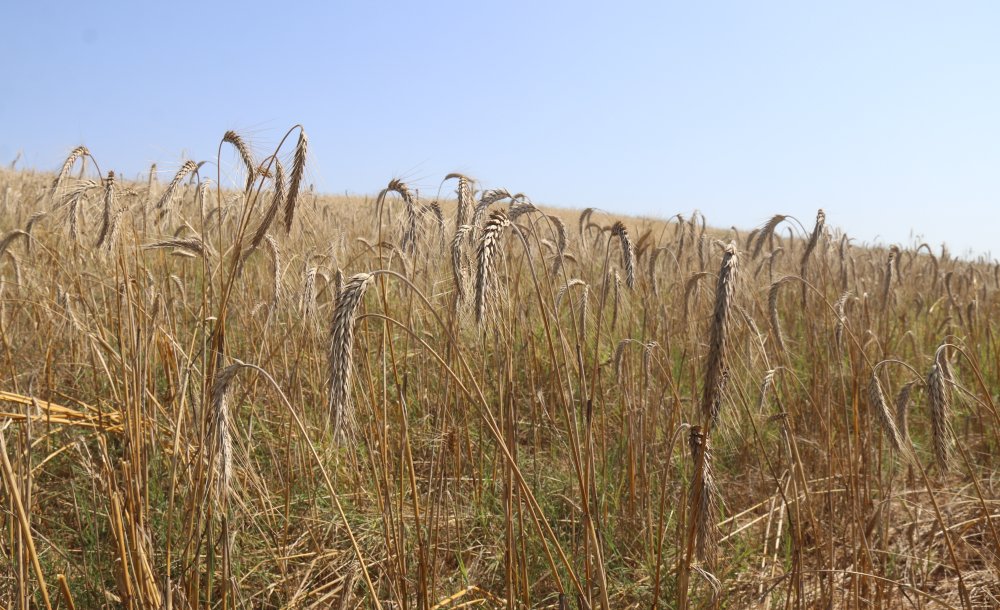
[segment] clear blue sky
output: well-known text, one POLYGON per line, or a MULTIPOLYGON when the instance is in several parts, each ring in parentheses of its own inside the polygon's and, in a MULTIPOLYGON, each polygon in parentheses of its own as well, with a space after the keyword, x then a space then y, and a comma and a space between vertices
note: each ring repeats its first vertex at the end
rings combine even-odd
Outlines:
POLYGON ((324 192, 373 192, 399 176, 431 194, 448 171, 465 171, 491 186, 526 192, 535 202, 661 216, 701 209, 715 226, 754 227, 778 212, 794 214, 810 225, 817 207, 826 208, 828 221, 864 241, 909 243, 911 230, 935 245, 946 240, 953 250, 1000 251, 1000 2, 540 2, 331 2, 327 3, 53 2, 39 0, 5 3, 0 24, 0 162, 8 163, 20 149, 28 166, 54 170, 73 145, 86 144, 103 167, 134 177, 154 161, 171 172, 185 158, 214 159, 218 141, 228 128, 241 132, 261 151, 273 145, 290 125, 303 123, 311 139, 308 179, 324 192))

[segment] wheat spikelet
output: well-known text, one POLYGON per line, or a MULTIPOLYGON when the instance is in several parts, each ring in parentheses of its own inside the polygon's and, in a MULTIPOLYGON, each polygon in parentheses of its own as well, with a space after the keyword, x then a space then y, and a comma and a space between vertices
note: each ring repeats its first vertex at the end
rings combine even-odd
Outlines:
POLYGON ((244 165, 247 176, 246 179, 245 191, 248 192, 252 189, 256 174, 256 164, 248 146, 241 136, 234 131, 230 130, 225 132, 223 142, 231 144, 238 152, 244 165))
POLYGON ((633 290, 635 283, 635 251, 627 230, 623 223, 617 220, 612 227, 611 234, 619 239, 621 248, 622 264, 626 274, 626 283, 629 288, 633 290))
POLYGON ((714 569, 717 554, 718 536, 717 527, 715 518, 719 508, 719 492, 715 482, 712 466, 711 451, 707 435, 703 433, 700 426, 692 426, 689 435, 689 444, 692 455, 692 460, 695 465, 701 464, 701 470, 695 473, 696 480, 691 489, 689 501, 689 513, 694 524, 696 539, 695 553, 699 561, 714 569))
POLYGON ((558 291, 555 300, 555 308, 558 309, 562 299, 569 290, 575 286, 586 286, 586 282, 584 280, 577 278, 571 278, 558 291))
POLYGON ((253 232, 248 248, 244 256, 249 255, 249 252, 257 248, 266 235, 277 215, 278 210, 285 198, 284 187, 285 189, 285 177, 283 165, 276 157, 274 160, 274 172, 273 185, 274 189, 270 203, 253 232))
POLYGON ((771 239, 777 226, 787 218, 787 215, 778 214, 774 216, 762 227, 757 235, 751 258, 756 259, 762 250, 763 246, 771 239))
POLYGON ((419 216, 422 217, 431 216, 435 223, 438 229, 438 233, 440 240, 440 244, 444 245, 445 223, 443 212, 439 202, 435 200, 423 206, 419 210, 419 216))
POLYGON ((380 222, 381 216, 381 211, 384 205, 385 198, 389 192, 396 192, 402 199, 405 205, 406 218, 403 236, 400 244, 403 251, 412 253, 414 249, 417 230, 417 211, 414 202, 414 196, 411 190, 407 184, 398 179, 393 179, 389 183, 379 194, 377 199, 378 217, 377 222, 380 222))
POLYGON ((649 259, 648 270, 649 281, 655 296, 659 296, 659 286, 658 277, 656 273, 656 266, 659 258, 662 253, 667 252, 672 254, 667 247, 659 247, 654 248, 653 252, 649 259))
POLYGON ((284 227, 287 234, 291 229, 295 208, 304 173, 306 161, 308 143, 308 139, 304 130, 300 127, 298 141, 295 150, 289 187, 284 204, 284 227))
POLYGON ((317 268, 311 265, 306 271, 304 279, 304 285, 300 303, 300 311, 302 315, 306 320, 311 319, 315 311, 316 296, 315 293, 315 282, 317 274, 317 268))
POLYGON ((845 313, 845 307, 847 302, 851 295, 850 291, 844 291, 835 303, 835 310, 837 317, 837 321, 835 325, 835 341, 838 346, 842 345, 843 339, 843 333, 845 329, 847 320, 845 313))
POLYGON ((120 234, 120 222, 123 215, 124 215, 125 209, 120 207, 112 216, 105 240, 103 245, 100 249, 106 254, 110 254, 116 247, 120 234))
MULTIPOLYGON (((0 259, 5 254, 10 246, 17 238, 22 237, 27 241, 31 239, 31 236, 26 231, 20 230, 13 230, 4 235, 4 236, 0 241, 0 259)), ((20 280, 18 280, 18 284, 20 284, 20 280)))
POLYGON ((805 277, 805 271, 811 254, 817 245, 825 225, 825 212, 820 208, 817 213, 816 220, 813 231, 808 242, 800 263, 803 271, 802 276, 805 277))
MULTIPOLYGON (((44 211, 37 211, 32 213, 26 223, 24 230, 30 235, 35 225, 48 216, 48 212, 44 211)), ((30 247, 30 239, 29 241, 29 249, 30 247)))
POLYGON ((334 286, 333 303, 336 304, 339 300, 344 288, 344 276, 343 271, 339 268, 337 268, 334 279, 334 286))
POLYGON ((908 419, 910 398, 913 387, 917 381, 911 381, 903 386, 898 393, 895 402, 895 423, 900 435, 901 441, 905 444, 909 438, 908 427, 908 419))
POLYGON ((213 449, 217 456, 214 461, 217 475, 216 482, 216 501, 225 506, 230 493, 233 467, 233 454, 228 403, 228 397, 230 386, 241 367, 239 363, 224 368, 217 373, 210 393, 211 422, 213 449))
POLYGON ((272 299, 269 309, 273 312, 280 301, 281 297, 281 275, 280 250, 276 241, 271 235, 266 234, 263 241, 267 244, 267 248, 272 261, 273 274, 272 279, 272 299))
POLYGON ((72 198, 69 203, 68 215, 69 233, 70 238, 75 245, 79 242, 79 219, 82 200, 85 195, 81 194, 72 198))
POLYGON ((578 224, 579 235, 582 241, 584 237, 584 231, 591 217, 595 211, 595 208, 589 207, 582 211, 579 217, 578 224))
POLYGON ((638 240, 634 243, 634 250, 637 263, 641 261, 645 253, 653 242, 653 233, 651 228, 647 227, 640 236, 638 240))
POLYGON ((776 346, 779 352, 784 352, 786 348, 783 335, 780 324, 780 320, 778 312, 778 302, 779 290, 782 284, 798 279, 796 276, 786 276, 771 284, 769 289, 768 298, 768 303, 769 321, 775 337, 776 346))
POLYGON ((953 432, 950 419, 950 392, 947 386, 950 380, 950 371, 946 370, 947 365, 942 346, 935 355, 934 362, 928 375, 927 382, 930 416, 932 428, 932 443, 936 464, 941 472, 949 472, 953 459, 953 432))
POLYGON ((200 181, 197 187, 196 195, 199 206, 201 218, 206 218, 208 206, 211 181, 212 180, 206 179, 200 181))
POLYGON ((342 289, 333 314, 329 339, 328 361, 329 369, 329 401, 328 405, 335 439, 340 440, 350 433, 349 392, 352 369, 352 351, 354 336, 354 321, 366 290, 373 281, 375 276, 369 273, 360 273, 351 277, 342 289))
POLYGON ((160 197, 154 208, 159 212, 158 219, 161 219, 166 213, 173 196, 178 186, 184 178, 197 169, 198 164, 191 160, 188 160, 182 165, 160 197))
POLYGON ((614 351, 611 362, 615 372, 616 383, 621 384, 622 380, 622 372, 623 358, 625 349, 632 339, 627 338, 619 341, 614 351))
POLYGON ((892 412, 887 403, 882 386, 877 374, 877 370, 873 370, 868 386, 868 398, 871 406, 886 438, 895 451, 902 452, 904 447, 903 438, 897 426, 892 412))
POLYGON ((473 180, 465 175, 457 173, 451 173, 446 176, 445 180, 456 178, 458 179, 458 184, 456 190, 457 201, 456 218, 456 228, 466 224, 469 211, 474 202, 473 193, 473 180))
POLYGON ((700 280, 710 274, 707 272, 695 272, 685 283, 683 306, 682 310, 683 316, 683 320, 686 326, 689 316, 689 304, 691 296, 697 287, 700 280))
POLYGON ((184 285, 182 281, 178 276, 174 274, 170 274, 168 279, 170 284, 176 291, 180 297, 182 302, 186 302, 186 291, 184 285))
POLYGON ((451 258, 453 277, 457 292, 458 301, 463 303, 467 295, 466 279, 462 249, 461 247, 466 235, 468 235, 473 229, 472 225, 465 224, 459 226, 453 238, 451 245, 451 258))
POLYGON ((485 317, 487 300, 489 298, 496 271, 496 259, 499 254, 501 231, 510 225, 510 219, 503 210, 497 210, 491 214, 483 229, 477 254, 476 299, 476 319, 478 323, 482 323, 485 317))
POLYGON ((113 171, 109 171, 104 186, 103 209, 101 226, 95 247, 100 249, 108 237, 112 222, 112 218, 115 213, 115 176, 113 171))
POLYGON ((763 413, 766 403, 768 393, 773 385, 775 374, 776 373, 775 369, 770 369, 766 371, 762 384, 761 382, 760 396, 758 406, 758 413, 763 413))
POLYGON ((53 194, 57 191, 62 182, 69 174, 77 160, 84 157, 90 156, 90 153, 86 146, 81 145, 73 149, 66 159, 52 183, 50 193, 53 194))
POLYGON ((438 201, 433 201, 420 208, 420 216, 424 216, 429 214, 433 217, 442 233, 445 227, 445 223, 442 209, 438 201))
POLYGON ((718 408, 722 377, 727 355, 728 337, 738 265, 738 258, 735 243, 730 243, 725 250, 717 283, 715 304, 710 332, 709 350, 701 404, 703 417, 716 421, 719 413, 718 408))
POLYGON ((472 225, 478 227, 482 224, 482 220, 488 207, 505 199, 513 199, 514 197, 505 189, 492 189, 483 193, 473 212, 472 225))
POLYGON ((613 297, 613 307, 611 324, 611 328, 614 329, 617 323, 621 298, 621 288, 622 282, 619 274, 617 270, 613 270, 612 275, 613 297))
POLYGON ((901 250, 894 244, 890 249, 884 275, 881 299, 883 306, 888 306, 892 284, 894 279, 898 279, 898 258, 901 250))
POLYGON ((566 251, 568 243, 567 229, 564 223, 558 216, 552 215, 548 215, 547 218, 555 226, 556 230, 557 238, 556 242, 558 257, 560 260, 566 251))
POLYGON ((209 256, 212 252, 200 238, 194 237, 192 238, 183 238, 162 240, 145 245, 142 249, 164 249, 169 248, 181 250, 199 256, 209 256))

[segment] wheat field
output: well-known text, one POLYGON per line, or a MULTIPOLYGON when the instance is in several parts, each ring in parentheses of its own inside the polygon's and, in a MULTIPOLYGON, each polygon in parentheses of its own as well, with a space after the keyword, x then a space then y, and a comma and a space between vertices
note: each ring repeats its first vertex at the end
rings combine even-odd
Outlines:
POLYGON ((442 177, 439 199, 430 199, 396 178, 370 197, 322 196, 307 185, 308 138, 297 125, 274 151, 255 150, 237 133, 227 132, 209 163, 168 161, 136 180, 116 176, 110 160, 81 146, 47 172, 0 169, 0 465, 2 472, 0 607, 12 609, 457 608, 1000 608, 1000 415, 1000 266, 993 260, 955 258, 944 246, 859 244, 837 227, 835 214, 804 218, 764 213, 758 227, 724 229, 727 220, 686 211, 664 220, 544 208, 525 195, 457 174, 442 177))

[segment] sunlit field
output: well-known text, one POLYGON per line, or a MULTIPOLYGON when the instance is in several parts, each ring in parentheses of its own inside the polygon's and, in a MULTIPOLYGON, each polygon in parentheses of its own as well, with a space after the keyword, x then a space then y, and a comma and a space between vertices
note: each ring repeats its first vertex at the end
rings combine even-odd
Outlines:
POLYGON ((255 150, 233 131, 221 138, 218 159, 164 160, 140 177, 115 175, 115 160, 81 146, 45 171, 0 169, 0 500, 0 607, 14 609, 457 608, 1000 608, 1000 389, 1000 266, 991 259, 958 259, 937 243, 864 244, 840 229, 834 211, 798 218, 766 210, 755 228, 685 210, 668 219, 626 218, 598 208, 574 211, 537 205, 514 184, 482 184, 469 175, 441 176, 436 200, 390 176, 368 196, 325 196, 310 187, 308 137, 296 126, 276 150, 255 150))

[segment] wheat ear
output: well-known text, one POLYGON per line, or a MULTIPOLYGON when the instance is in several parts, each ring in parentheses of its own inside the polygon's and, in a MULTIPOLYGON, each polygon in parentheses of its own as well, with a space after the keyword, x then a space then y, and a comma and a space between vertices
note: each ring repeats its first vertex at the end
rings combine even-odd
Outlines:
POLYGON ((876 367, 871 376, 868 387, 868 395, 869 401, 885 437, 895 451, 902 452, 904 448, 903 439, 895 420, 886 400, 882 386, 878 376, 876 367))
POLYGON ((210 395, 212 441, 218 457, 215 461, 215 465, 217 476, 216 499, 225 506, 230 494, 233 467, 233 454, 228 403, 228 397, 231 384, 242 365, 237 363, 224 368, 217 373, 210 395))
POLYGON ((88 148, 81 145, 73 149, 67 157, 52 184, 50 193, 53 194, 57 191, 62 182, 69 174, 77 160, 90 155, 88 148))
POLYGON ((689 509, 695 529, 696 541, 695 551, 697 558, 711 569, 714 569, 717 553, 718 538, 715 518, 718 512, 719 500, 719 492, 714 479, 709 439, 699 426, 692 426, 689 435, 689 442, 693 463, 701 466, 701 471, 695 474, 696 478, 700 478, 700 484, 696 483, 691 488, 689 509))
POLYGON ((162 218, 167 213, 167 207, 171 201, 176 188, 185 177, 197 169, 198 164, 191 160, 188 160, 182 165, 160 197, 154 208, 159 211, 158 218, 162 218))
POLYGON ((476 321, 482 324, 486 311, 486 303, 490 293, 496 272, 496 259, 499 254, 501 231, 511 224, 507 214, 502 210, 494 211, 484 226, 477 253, 476 300, 476 321))
POLYGON ((950 391, 946 384, 950 382, 950 372, 947 368, 946 357, 943 352, 946 347, 942 346, 936 352, 933 364, 927 378, 927 383, 932 431, 932 442, 936 464, 941 472, 949 472, 953 458, 953 432, 950 420, 951 414, 950 391))
POLYGON ((352 368, 352 351, 354 336, 354 322, 365 292, 374 279, 375 275, 368 273, 360 273, 351 277, 340 292, 333 314, 329 339, 328 363, 329 369, 328 385, 329 389, 329 411, 335 439, 340 440, 350 433, 349 393, 352 368))
POLYGON ((633 289, 635 285, 635 250, 626 228, 622 222, 616 221, 612 227, 611 234, 619 239, 621 248, 622 264, 626 274, 626 283, 629 288, 633 289))
POLYGON ((223 142, 231 144, 237 151, 240 156, 245 168, 247 176, 246 179, 245 191, 249 192, 253 186, 256 176, 256 165, 253 159, 250 149, 242 137, 234 131, 230 130, 225 132, 223 142))
POLYGON ((719 413, 719 399, 721 392, 721 384, 727 356, 728 338, 738 266, 738 258, 735 243, 730 243, 725 250, 717 283, 715 304, 710 335, 709 352, 707 361, 701 405, 703 415, 706 419, 717 420, 719 413))
POLYGON ((284 204, 284 226, 286 233, 291 230, 294 213, 304 173, 307 155, 308 139, 304 130, 300 127, 298 141, 295 149, 291 177, 288 191, 284 204))

